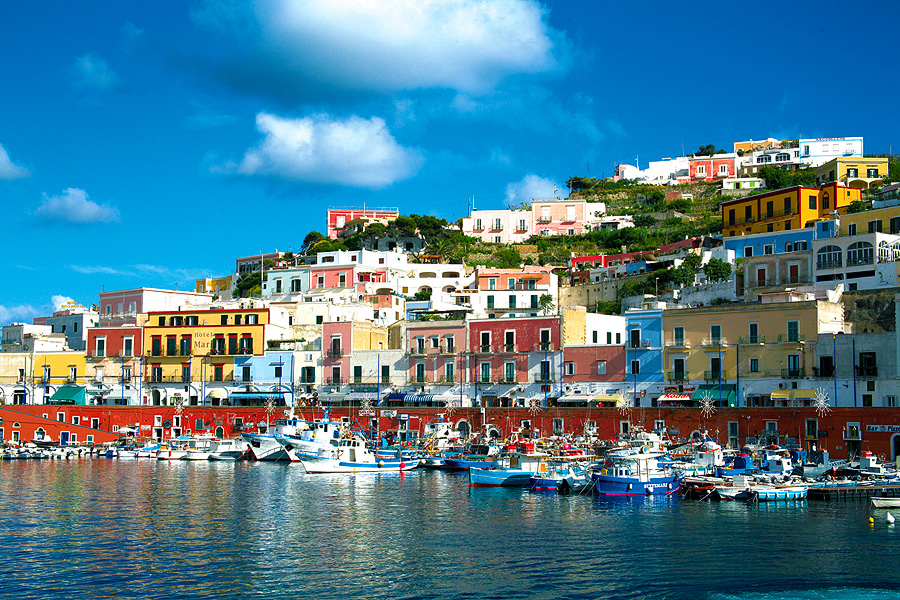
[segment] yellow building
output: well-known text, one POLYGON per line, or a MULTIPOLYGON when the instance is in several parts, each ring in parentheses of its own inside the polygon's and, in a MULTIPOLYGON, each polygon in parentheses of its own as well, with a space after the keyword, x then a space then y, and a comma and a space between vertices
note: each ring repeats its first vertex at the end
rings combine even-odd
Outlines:
POLYGON ((252 355, 259 356, 265 353, 265 329, 269 322, 269 309, 253 309, 176 311, 150 312, 143 333, 144 363, 145 379, 150 383, 160 383, 202 381, 234 381, 234 357, 252 355))
POLYGON ((664 368, 666 379, 671 385, 687 386, 685 390, 703 390, 717 397, 720 380, 723 386, 722 402, 727 394, 736 394, 736 401, 743 405, 768 401, 774 391, 785 389, 812 389, 817 373, 814 369, 816 342, 820 333, 836 333, 843 330, 843 304, 805 299, 806 295, 789 293, 769 295, 762 303, 736 304, 663 311, 664 342, 664 368))
POLYGON ((869 189, 873 183, 881 184, 881 179, 888 174, 888 158, 881 158, 839 157, 826 162, 815 170, 818 185, 835 182, 847 187, 862 189, 869 189))
POLYGON ((900 234, 900 206, 895 206, 879 209, 869 210, 857 213, 842 215, 840 219, 840 225, 835 234, 841 236, 880 232, 888 233, 896 235, 900 234))
POLYGON ((791 230, 804 228, 812 221, 831 218, 832 210, 843 214, 852 202, 861 198, 859 189, 840 186, 835 182, 816 188, 796 186, 766 193, 723 202, 721 206, 723 222, 723 236, 727 237, 731 236, 791 230))
POLYGON ((217 278, 204 278, 195 280, 195 291, 198 293, 208 293, 216 295, 221 299, 227 299, 231 297, 232 279, 231 275, 217 278))

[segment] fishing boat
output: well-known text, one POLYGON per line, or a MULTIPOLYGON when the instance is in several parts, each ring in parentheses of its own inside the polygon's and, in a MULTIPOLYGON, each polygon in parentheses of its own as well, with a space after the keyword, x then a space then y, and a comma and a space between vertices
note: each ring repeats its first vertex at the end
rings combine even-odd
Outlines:
POLYGON ((535 473, 530 479, 527 487, 532 491, 541 491, 566 493, 572 491, 582 491, 593 484, 589 473, 584 465, 565 459, 552 459, 545 463, 547 471, 535 473))
POLYGON ((624 456, 608 455, 598 470, 593 470, 594 493, 601 495, 648 495, 676 493, 679 489, 680 473, 671 468, 660 466, 659 459, 662 455, 658 453, 643 453, 624 456))
POLYGON ((330 450, 332 440, 338 439, 343 435, 350 435, 341 422, 327 420, 307 422, 299 420, 288 427, 283 426, 279 429, 278 420, 276 424, 275 439, 282 448, 285 458, 293 462, 299 462, 303 459, 314 460, 320 458, 320 450, 330 450))
POLYGON ((742 450, 740 454, 734 456, 732 460, 725 465, 716 469, 716 478, 731 477, 737 475, 742 475, 756 469, 756 465, 751 454, 742 450))
POLYGON ((804 460, 801 454, 797 452, 797 456, 800 460, 795 470, 796 473, 804 477, 819 477, 828 474, 834 474, 848 464, 848 460, 831 460, 828 451, 824 450, 815 450, 810 453, 808 460, 804 460))
POLYGON ((357 437, 352 438, 332 440, 329 449, 320 449, 320 456, 315 459, 301 458, 300 462, 308 474, 327 473, 344 473, 348 474, 378 472, 394 472, 411 470, 418 465, 418 461, 386 460, 379 459, 367 449, 364 441, 357 437))
POLYGON ((871 500, 872 505, 876 508, 900 508, 900 498, 896 497, 886 498, 888 497, 872 497, 871 500))
POLYGON ((267 428, 266 433, 242 433, 241 437, 249 444, 252 457, 256 460, 265 461, 292 460, 277 436, 294 435, 302 428, 306 426, 306 421, 293 417, 289 418, 279 419, 274 420, 274 430, 267 428))
POLYGON ((806 498, 808 493, 808 485, 759 485, 750 476, 739 475, 734 477, 732 485, 717 487, 716 491, 720 498, 727 500, 741 500, 757 502, 785 500, 801 500, 806 498))
POLYGON ((208 460, 213 461, 233 461, 242 460, 246 455, 247 444, 241 439, 232 438, 224 440, 216 440, 210 446, 208 456, 208 460))
POLYGON ((209 460, 212 445, 219 441, 215 438, 211 436, 201 436, 190 440, 187 451, 183 457, 183 460, 198 461, 205 461, 209 460))
POLYGON ((546 461, 550 455, 543 452, 536 452, 533 443, 519 444, 516 451, 497 456, 492 461, 490 467, 470 467, 468 471, 470 486, 475 487, 523 487, 528 486, 531 479, 536 473, 542 473, 547 471, 546 461))
POLYGON ((499 453, 499 447, 485 444, 471 444, 465 448, 463 452, 455 456, 445 458, 444 463, 440 468, 447 470, 466 471, 473 467, 484 469, 493 467, 493 460, 499 453))

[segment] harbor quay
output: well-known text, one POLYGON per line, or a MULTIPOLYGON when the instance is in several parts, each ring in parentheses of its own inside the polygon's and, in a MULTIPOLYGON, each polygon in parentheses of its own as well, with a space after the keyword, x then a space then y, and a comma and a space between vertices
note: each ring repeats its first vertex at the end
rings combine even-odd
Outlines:
POLYGON ((187 435, 210 435, 221 439, 266 431, 279 419, 291 414, 300 419, 341 421, 374 442, 401 443, 423 439, 427 424, 446 422, 462 437, 498 441, 513 438, 561 438, 588 442, 614 439, 633 430, 657 431, 672 441, 687 440, 705 430, 726 448, 739 449, 746 445, 771 444, 808 450, 825 449, 835 458, 850 458, 868 451, 888 462, 900 458, 900 425, 896 409, 873 407, 857 408, 837 407, 823 414, 812 407, 778 408, 722 407, 707 415, 700 409, 667 407, 634 409, 583 407, 469 407, 459 408, 408 406, 339 407, 301 406, 293 408, 269 407, 21 405, 0 407, 0 430, 4 439, 22 443, 46 437, 69 445, 111 443, 128 434, 148 440, 163 441, 187 435))

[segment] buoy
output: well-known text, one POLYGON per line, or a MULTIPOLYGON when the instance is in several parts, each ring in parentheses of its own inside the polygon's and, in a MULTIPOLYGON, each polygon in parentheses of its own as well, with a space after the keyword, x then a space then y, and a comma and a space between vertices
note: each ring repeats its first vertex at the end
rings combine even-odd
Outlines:
POLYGON ((874 524, 874 519, 873 517, 869 517, 868 520, 870 524, 874 524))
POLYGON ((892 524, 895 522, 895 517, 889 512, 887 512, 886 517, 886 519, 887 523, 892 524))

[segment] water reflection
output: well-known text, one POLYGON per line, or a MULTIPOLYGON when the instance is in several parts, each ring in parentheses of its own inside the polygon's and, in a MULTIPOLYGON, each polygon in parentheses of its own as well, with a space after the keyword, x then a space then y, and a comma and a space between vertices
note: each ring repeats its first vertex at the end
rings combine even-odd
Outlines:
POLYGON ((469 488, 464 474, 420 471, 352 476, 306 474, 296 465, 135 460, 82 459, 71 461, 17 461, 0 464, 0 486, 5 508, 0 523, 0 542, 7 551, 1 595, 15 598, 178 597, 203 598, 283 598, 301 593, 327 599, 368 598, 704 598, 712 591, 735 595, 751 586, 761 590, 785 590, 854 584, 862 572, 874 586, 898 583, 890 558, 897 536, 880 520, 871 528, 866 521, 870 512, 863 503, 811 502, 778 503, 692 502, 669 496, 612 498, 534 493, 515 489, 469 488))

